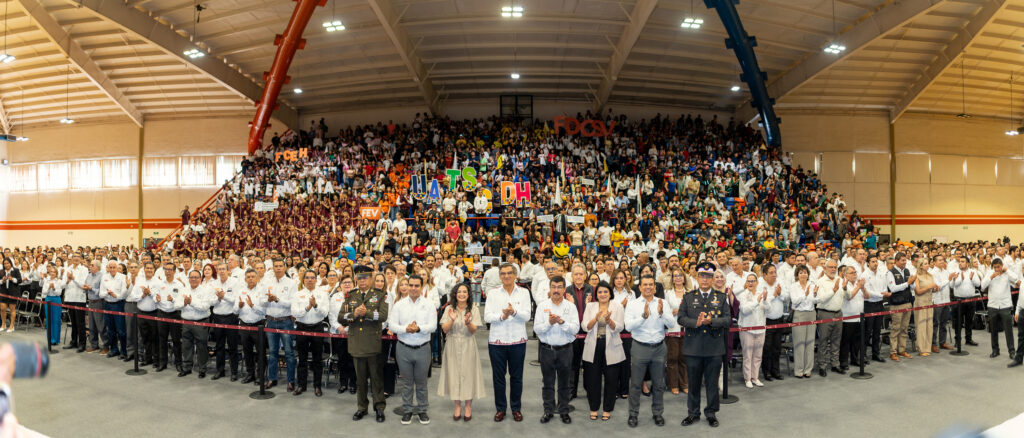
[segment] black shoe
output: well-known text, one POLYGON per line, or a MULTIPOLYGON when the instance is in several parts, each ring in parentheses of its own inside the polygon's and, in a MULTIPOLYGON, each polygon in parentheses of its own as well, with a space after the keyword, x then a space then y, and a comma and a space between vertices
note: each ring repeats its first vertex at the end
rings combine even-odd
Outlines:
POLYGON ((719 422, 716 417, 709 417, 708 420, 709 425, 712 427, 717 427, 719 426, 719 422))
MULTIPOLYGON (((119 358, 122 360, 126 362, 134 359, 135 355, 123 355, 119 358)), ((140 362, 140 366, 144 366, 144 364, 140 362)))
POLYGON ((87 350, 83 347, 79 347, 76 351, 78 353, 82 353, 86 351, 87 350))
POLYGON ((655 425, 660 427, 665 425, 665 421, 662 415, 654 415, 653 418, 655 425))
POLYGON ((571 401, 577 398, 577 391, 572 391, 570 395, 570 401, 571 401))
POLYGON ((879 363, 883 363, 887 361, 886 360, 876 355, 875 355, 871 357, 871 360, 879 363))
POLYGON ((1007 367, 1008 368, 1012 368, 1023 365, 1022 364, 1022 361, 1018 360, 1014 360, 1014 361, 1008 364, 1007 367))
POLYGON ((782 379, 783 381, 783 377, 782 375, 778 373, 774 373, 772 376, 773 379, 781 381, 782 379))
POLYGON ((239 376, 237 373, 233 373, 230 378, 231 383, 232 382, 235 382, 239 380, 239 376))
POLYGON ((345 388, 341 387, 339 387, 337 391, 338 394, 343 394, 345 392, 345 388))
POLYGON ((181 372, 183 369, 182 365, 180 364, 176 364, 175 367, 176 371, 181 372))
POLYGON ((255 380, 254 376, 250 374, 251 375, 248 375, 244 378, 242 380, 242 384, 246 384, 253 383, 255 380))
POLYGON ((116 352, 110 351, 112 352, 108 352, 106 355, 107 358, 111 358, 120 355, 116 352))
POLYGON ((200 371, 197 377, 200 379, 204 379, 206 376, 206 372, 204 371, 200 371))
POLYGON ((184 377, 192 373, 190 372, 192 371, 183 371, 185 370, 178 372, 178 377, 184 377))
POLYGON ((294 392, 296 388, 294 383, 290 382, 287 385, 287 391, 290 392, 294 392))
POLYGON ((844 370, 840 368, 836 367, 833 367, 831 370, 836 373, 842 375, 846 374, 844 370))
POLYGON ((824 368, 820 368, 822 369, 819 369, 819 375, 822 377, 827 377, 827 372, 824 368))
POLYGON ((383 410, 375 410, 376 420, 376 422, 381 423, 385 422, 385 414, 383 410))
POLYGON ((1012 351, 1009 351, 1008 357, 1010 357, 1012 359, 1016 357, 1016 352, 1011 350, 1012 351))
POLYGON ((628 426, 632 428, 633 428, 637 427, 638 423, 638 418, 635 416, 629 416, 627 422, 628 426))
POLYGON ((349 393, 352 394, 356 394, 357 390, 357 386, 353 385, 349 387, 349 393))
POLYGON ((157 366, 155 370, 157 372, 161 372, 165 370, 166 370, 167 366, 166 364, 162 364, 158 366, 157 366))
POLYGON ((364 410, 358 410, 358 411, 354 413, 353 418, 352 416, 353 421, 358 421, 360 420, 367 415, 368 412, 364 410))
POLYGON ((400 422, 404 425, 408 425, 411 424, 412 420, 412 414, 410 413, 405 413, 401 418, 400 422))
POLYGON ((322 397, 323 393, 322 390, 323 389, 319 387, 315 387, 314 390, 314 395, 317 397, 322 397))
POLYGON ((980 345, 972 340, 967 340, 966 343, 966 345, 971 346, 977 346, 980 345))
POLYGON ((560 418, 563 424, 571 424, 572 421, 570 416, 568 415, 570 414, 562 414, 561 413, 560 418))
POLYGON ((420 424, 426 425, 430 423, 430 419, 426 412, 422 412, 418 414, 418 420, 420 424))
POLYGON ((770 382, 774 379, 771 376, 766 374, 764 378, 766 382, 770 382))
POLYGON ((222 371, 217 371, 211 378, 211 380, 218 380, 221 378, 225 377, 225 373, 222 371))
POLYGON ((306 391, 306 388, 302 387, 299 387, 295 389, 293 393, 294 396, 298 396, 302 394, 306 391))
POLYGON ((684 426, 689 426, 693 424, 698 421, 699 421, 699 417, 695 416, 688 416, 682 420, 681 425, 684 426))
POLYGON ((119 356, 118 359, 123 360, 121 361, 127 362, 129 361, 126 356, 119 356))
POLYGON ((77 349, 79 347, 75 344, 73 343, 63 347, 61 348, 65 350, 73 349, 77 349))
POLYGON ((553 413, 544 413, 540 418, 540 420, 539 420, 541 424, 545 424, 549 422, 553 417, 553 413))
POLYGON ((997 351, 995 351, 990 354, 990 358, 994 358, 999 356, 1001 354, 997 351))

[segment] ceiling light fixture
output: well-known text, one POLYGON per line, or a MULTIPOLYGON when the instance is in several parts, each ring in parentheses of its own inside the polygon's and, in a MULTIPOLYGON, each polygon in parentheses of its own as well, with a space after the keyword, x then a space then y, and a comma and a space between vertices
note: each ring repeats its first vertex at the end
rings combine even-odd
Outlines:
POLYGON ((733 92, 737 92, 741 90, 741 88, 739 85, 735 85, 731 87, 731 91, 733 92))
POLYGON ((510 79, 518 79, 520 78, 520 74, 518 73, 511 73, 510 77, 512 78, 510 79))
POLYGON ((520 6, 507 6, 501 8, 501 16, 507 18, 520 18, 523 16, 524 8, 520 6))
POLYGON ((965 66, 966 56, 965 52, 962 56, 961 67, 961 78, 962 100, 962 112, 955 116, 962 119, 968 119, 972 117, 970 114, 966 113, 965 81, 965 66))
POLYGON ((1009 109, 1010 121, 1010 129, 1005 132, 1006 135, 1011 136, 1015 136, 1021 133, 1014 127, 1013 109, 1013 74, 1011 71, 1009 84, 1010 88, 1010 105, 1009 109))
POLYGON ((695 16, 694 11, 694 7, 693 0, 691 1, 690 13, 686 16, 681 24, 682 29, 683 28, 695 30, 700 29, 704 23, 704 20, 695 16))
MULTIPOLYGON (((824 52, 831 54, 838 54, 846 50, 846 46, 842 44, 836 40, 835 40, 828 45, 828 46, 824 48, 824 52)), ((832 0, 832 16, 833 34, 836 34, 838 39, 838 37, 836 22, 836 9, 835 0, 832 0)))
POLYGON ((60 120, 60 123, 65 124, 71 124, 76 123, 74 119, 70 118, 69 109, 69 95, 71 64, 69 59, 68 67, 66 75, 66 106, 65 117, 60 120))
POLYGON ((345 27, 341 21, 337 18, 336 11, 336 1, 332 1, 332 15, 331 19, 323 22, 323 26, 327 32, 332 32, 345 30, 345 27))
POLYGON ((182 52, 191 59, 195 59, 204 57, 205 53, 195 48, 188 50, 182 52))
POLYGON ((2 53, 0 53, 0 63, 8 64, 15 61, 16 57, 8 52, 7 47, 7 35, 8 25, 7 21, 8 15, 8 8, 9 2, 5 2, 4 13, 4 49, 2 53))
POLYGON ((293 93, 299 94, 303 93, 303 90, 301 88, 297 87, 295 87, 293 91, 295 92, 293 93))

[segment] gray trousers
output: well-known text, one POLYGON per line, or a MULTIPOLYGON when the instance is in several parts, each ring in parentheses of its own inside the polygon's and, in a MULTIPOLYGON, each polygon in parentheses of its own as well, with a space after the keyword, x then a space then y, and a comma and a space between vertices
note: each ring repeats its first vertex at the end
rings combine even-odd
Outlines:
MULTIPOLYGON (((87 319, 89 330, 88 344, 93 348, 100 348, 104 349, 108 348, 106 339, 105 314, 94 312, 88 312, 87 319)), ((88 303, 87 307, 91 309, 97 309, 102 310, 104 301, 100 301, 88 303)))
POLYGON ((198 372, 205 372, 209 356, 208 347, 209 331, 208 327, 197 326, 183 323, 181 331, 182 359, 183 369, 186 372, 194 370, 198 372), (193 368, 193 357, 195 357, 195 365, 193 368))
POLYGON ((663 395, 666 389, 665 372, 667 349, 663 342, 654 347, 642 344, 634 340, 631 349, 631 378, 628 399, 630 416, 637 416, 639 412, 639 406, 641 395, 641 387, 645 376, 649 371, 652 384, 651 390, 652 410, 653 415, 662 415, 664 410, 663 395))
POLYGON ((127 355, 131 356, 136 354, 138 349, 135 340, 134 334, 137 330, 138 319, 135 315, 138 313, 137 302, 125 302, 125 312, 134 315, 125 317, 126 327, 125 325, 127 342, 127 355))
POLYGON ((431 351, 429 342, 418 348, 411 348, 399 342, 396 349, 396 359, 402 383, 400 390, 402 396, 403 412, 411 414, 426 413, 428 409, 428 391, 427 382, 428 372, 431 366, 431 351))
POLYGON ((940 346, 943 344, 948 344, 948 333, 947 324, 951 317, 951 308, 949 307, 934 308, 933 319, 933 323, 934 327, 933 332, 933 345, 940 346))
MULTIPOLYGON (((815 340, 814 331, 815 329, 813 325, 792 327, 792 336, 794 348, 794 376, 808 375, 812 372, 814 364, 815 340)), ((794 311, 793 322, 805 322, 815 320, 816 313, 812 311, 794 311)))
POLYGON ((548 346, 542 343, 539 347, 539 360, 541 368, 543 385, 542 392, 543 409, 546 414, 555 414, 564 415, 569 413, 569 401, 571 393, 570 375, 573 355, 574 342, 560 348, 548 346))
MULTIPOLYGON (((842 326, 842 321, 824 323, 817 325, 817 341, 818 347, 817 362, 819 369, 826 370, 830 367, 837 367, 840 365, 839 358, 839 352, 841 340, 842 326)), ((840 312, 832 312, 824 310, 817 310, 817 319, 829 319, 841 316, 840 312)))

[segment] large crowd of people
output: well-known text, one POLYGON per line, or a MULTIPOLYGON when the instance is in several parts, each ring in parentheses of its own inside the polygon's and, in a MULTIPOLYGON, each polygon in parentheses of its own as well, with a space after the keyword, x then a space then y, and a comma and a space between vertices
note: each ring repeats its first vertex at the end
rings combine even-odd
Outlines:
MULTIPOLYGON (((616 131, 608 138, 569 136, 541 124, 490 119, 457 121, 420 115, 407 126, 390 123, 344 129, 331 136, 323 122, 279 138, 248 160, 208 209, 183 212, 183 230, 162 245, 143 249, 123 246, 4 248, 0 282, 2 329, 14 328, 20 296, 122 312, 127 316, 70 310, 71 338, 64 348, 142 362, 143 366, 206 378, 213 357, 212 378, 285 387, 298 397, 309 389, 323 397, 325 365, 337 368, 338 392, 357 393, 356 421, 371 413, 383 423, 387 396, 401 395, 402 423, 429 423, 428 369, 440 366, 437 395, 453 402, 453 421, 471 421, 476 399, 494 397, 494 421, 522 421, 523 382, 527 343, 537 338, 543 405, 540 421, 572 422, 568 407, 583 382, 589 420, 609 420, 619 399, 627 402, 626 424, 638 427, 641 401, 650 394, 652 423, 661 427, 665 392, 687 395, 688 411, 681 424, 689 427, 703 417, 716 427, 722 365, 741 367, 743 386, 753 391, 787 375, 799 379, 845 373, 862 363, 911 360, 954 347, 972 347, 977 302, 970 299, 983 294, 994 358, 1000 354, 998 334, 1003 331, 1011 367, 1022 364, 1024 337, 1011 338, 1023 310, 1012 291, 1024 278, 1022 249, 1007 242, 887 242, 810 172, 792 167, 785 153, 765 146, 755 130, 691 116, 634 121, 612 113, 577 117, 616 120, 616 131), (531 183, 530 202, 503 204, 498 194, 503 181, 531 183), (424 174, 444 188, 435 198, 416 192, 409 179, 424 174), (452 183, 446 169, 475 169, 476 187, 452 183), (956 304, 864 319, 859 314, 934 304, 956 304), (492 378, 488 387, 476 340, 486 340, 492 378), (787 328, 770 327, 782 323, 838 319, 844 320, 787 328), (331 339, 275 330, 346 334, 331 339), (268 346, 266 360, 257 354, 261 342, 268 346), (785 337, 791 338, 791 351, 782 350, 785 337), (262 339, 252 328, 270 329, 262 339), (189 321, 221 324, 212 329, 189 321)), ((54 346, 60 343, 60 308, 42 306, 54 346)))

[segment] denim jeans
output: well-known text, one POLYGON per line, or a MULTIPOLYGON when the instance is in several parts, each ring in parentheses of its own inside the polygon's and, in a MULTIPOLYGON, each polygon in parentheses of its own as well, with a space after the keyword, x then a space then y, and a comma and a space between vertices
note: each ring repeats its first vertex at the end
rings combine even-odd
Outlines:
MULTIPOLYGON (((279 350, 283 345, 285 352, 287 370, 287 380, 290 384, 295 382, 296 363, 296 357, 293 348, 293 335, 274 333, 267 333, 268 343, 269 346, 267 360, 268 380, 273 381, 278 381, 278 354, 279 350)), ((285 320, 275 321, 268 318, 266 328, 270 329, 295 330, 294 322, 290 320, 285 320)))
MULTIPOLYGON (((61 326, 61 308, 56 305, 46 305, 45 308, 47 312, 46 317, 46 322, 50 328, 50 337, 49 342, 54 345, 59 344, 60 340, 61 326)), ((61 296, 46 296, 45 301, 50 303, 61 304, 61 296)))
MULTIPOLYGON (((111 353, 125 355, 127 354, 127 346, 125 316, 120 315, 104 314, 105 325, 107 329, 107 344, 111 353)), ((112 302, 114 303, 103 301, 103 309, 110 311, 124 312, 125 306, 125 301, 112 302)))

